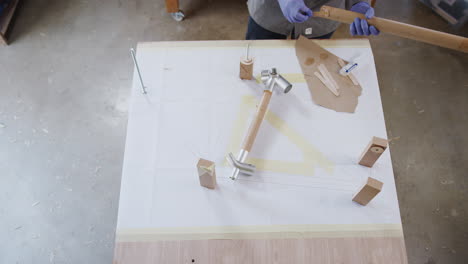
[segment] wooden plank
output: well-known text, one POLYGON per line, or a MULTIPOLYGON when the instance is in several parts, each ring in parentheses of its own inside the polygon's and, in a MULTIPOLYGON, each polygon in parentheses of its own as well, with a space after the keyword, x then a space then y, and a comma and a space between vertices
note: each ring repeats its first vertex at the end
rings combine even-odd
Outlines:
MULTIPOLYGON (((159 107, 145 102, 163 91, 164 86, 155 84, 153 94, 143 95, 134 88, 132 110, 129 117, 130 123, 125 156, 116 240, 114 264, 135 263, 339 263, 407 263, 395 189, 391 166, 374 166, 371 172, 384 182, 391 182, 366 208, 350 201, 363 175, 347 175, 348 183, 356 181, 356 186, 327 179, 341 176, 340 170, 328 171, 334 168, 334 161, 323 160, 311 167, 325 189, 307 185, 308 175, 288 169, 269 167, 256 176, 233 182, 228 177, 230 169, 218 169, 217 187, 213 191, 200 187, 195 165, 199 151, 217 163, 223 161, 229 148, 217 146, 239 146, 258 101, 239 87, 249 88, 255 83, 238 80, 238 61, 226 61, 224 56, 237 57, 245 50, 246 41, 215 42, 171 42, 138 44, 139 56, 153 58, 140 63, 141 69, 155 69, 157 73, 164 70, 153 65, 170 59, 184 64, 173 66, 171 75, 166 80, 171 86, 171 99, 178 99, 170 108, 183 110, 161 112, 159 107), (193 67, 193 74, 201 77, 180 82, 178 77, 186 66, 196 65, 208 55, 212 55, 210 62, 201 67, 193 67), (215 138, 225 133, 214 133, 214 126, 229 127, 227 131, 239 131, 236 138, 220 142, 215 138), (205 97, 212 89, 206 86, 205 75, 213 83, 233 82, 237 84, 225 86, 221 92, 205 97), (168 155, 159 163, 161 167, 151 173, 142 169, 155 165, 155 157, 162 157, 167 149, 181 151, 176 156, 168 155), (180 133, 166 121, 176 116, 179 124, 187 124, 180 133), (229 115, 219 112, 219 101, 233 114, 229 115), (200 100, 194 108, 185 104, 195 97, 200 100), (193 118, 209 112, 210 118, 193 118), (158 130, 149 129, 147 120, 153 120, 151 127, 158 130), (329 222, 337 224, 326 227, 321 226, 329 222), (188 47, 195 52, 182 52, 188 47), (325 205, 322 200, 322 196, 328 198, 325 205), (142 153, 153 153, 149 157, 142 153), (186 115, 186 108, 192 115, 186 115), (198 107, 202 103, 208 107, 198 107), (314 208, 312 213, 306 208, 314 208), (204 70, 211 74, 203 75, 204 70)), ((281 105, 272 105, 267 135, 276 137, 254 143, 261 144, 266 151, 281 151, 285 146, 299 147, 299 153, 288 152, 287 160, 256 159, 251 162, 261 166, 263 161, 285 164, 283 168, 302 156, 301 144, 311 144, 311 150, 315 152, 316 134, 306 132, 318 129, 332 139, 341 132, 326 128, 330 120, 304 113, 316 113, 311 101, 298 111, 284 111, 284 105, 296 106, 297 99, 285 95, 281 105), (274 117, 276 111, 281 111, 281 119, 274 117), (304 131, 301 135, 293 130, 304 131)), ((257 50, 256 56, 266 65, 278 63, 269 53, 292 52, 294 41, 266 40, 251 43, 257 50)), ((327 47, 337 47, 337 54, 352 54, 358 46, 361 52, 371 52, 366 40, 327 41, 315 42, 327 47), (344 43, 357 43, 348 46, 344 43)), ((372 61, 366 83, 366 97, 359 102, 363 106, 380 106, 380 95, 372 61)), ((365 121, 360 126, 372 126, 376 135, 386 136, 383 117, 367 111, 357 111, 354 118, 365 121)), ((351 88, 356 88, 349 79, 338 74, 337 57, 320 52, 313 57, 317 64, 328 55, 334 68, 326 66, 335 79, 348 83, 351 88)), ((352 126, 346 130, 350 139, 365 142, 371 139, 352 126)), ((309 90, 299 89, 294 93, 301 98, 310 98, 309 90)), ((382 155, 379 162, 383 165, 391 165, 390 155, 382 155)), ((296 59, 285 56, 282 64, 296 63, 296 59)), ((323 158, 309 159, 304 157, 304 161, 312 162, 323 158)), ((381 113, 381 107, 376 107, 375 112, 381 113)), ((361 151, 353 148, 352 154, 361 151)), ((343 153, 341 148, 333 151, 343 153)), ((351 164, 357 168, 361 165, 351 164)))
POLYGON ((407 260, 404 241, 403 237, 339 237, 335 238, 326 237, 322 238, 292 239, 256 239, 206 240, 167 241, 145 242, 117 242, 115 247, 114 264, 131 264, 135 263, 142 264, 165 263, 200 263, 207 264, 230 263, 268 264, 275 263, 292 263, 296 264, 317 263, 354 263, 407 264, 407 260))
POLYGON ((166 7, 167 13, 175 13, 179 11, 179 0, 166 0, 166 7))

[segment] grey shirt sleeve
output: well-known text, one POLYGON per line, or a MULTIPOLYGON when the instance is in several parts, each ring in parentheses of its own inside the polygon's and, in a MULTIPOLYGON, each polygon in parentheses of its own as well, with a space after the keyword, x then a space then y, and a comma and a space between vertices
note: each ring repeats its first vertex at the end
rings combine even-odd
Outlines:
MULTIPOLYGON (((277 0, 248 0, 248 7, 250 15, 255 22, 267 30, 280 34, 288 36, 294 30, 296 39, 300 35, 304 35, 308 38, 322 36, 334 31, 339 26, 339 22, 329 20, 321 18, 313 17, 303 23, 290 23, 283 15, 277 0)), ((350 9, 355 4, 362 1, 369 2, 368 0, 328 0, 323 4, 335 7, 346 9, 350 9)), ((323 3, 323 0, 304 0, 305 4, 313 9, 313 11, 318 11, 323 3)))
POLYGON ((349 9, 347 10, 351 9, 351 7, 355 4, 359 2, 366 2, 370 4, 370 1, 368 0, 346 0, 346 9, 349 9))

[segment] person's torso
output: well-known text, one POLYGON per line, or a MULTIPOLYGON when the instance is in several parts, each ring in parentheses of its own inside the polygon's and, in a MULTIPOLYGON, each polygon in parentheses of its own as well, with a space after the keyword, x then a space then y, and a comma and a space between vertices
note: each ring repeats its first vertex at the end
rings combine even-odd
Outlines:
MULTIPOLYGON (((279 5, 278 0, 248 0, 248 6, 250 15, 256 23, 270 31, 284 35, 289 35, 294 29, 295 37, 302 34, 308 37, 313 37, 322 36, 334 31, 338 27, 339 23, 334 21, 313 17, 303 23, 290 23, 284 16, 279 5)), ((314 11, 318 11, 322 5, 326 4, 327 5, 341 8, 345 8, 346 0, 304 0, 305 4, 314 11)))

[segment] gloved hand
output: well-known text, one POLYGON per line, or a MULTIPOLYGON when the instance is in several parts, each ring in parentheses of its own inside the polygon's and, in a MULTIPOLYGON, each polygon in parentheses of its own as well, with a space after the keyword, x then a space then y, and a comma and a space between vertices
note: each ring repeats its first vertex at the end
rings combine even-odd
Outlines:
MULTIPOLYGON (((354 22, 350 25, 350 33, 352 36, 359 35, 364 35, 369 36, 370 34, 374 35, 378 35, 380 32, 377 28, 373 26, 369 26, 366 20, 358 18, 355 18, 354 22)), ((364 14, 367 19, 369 19, 373 17, 375 12, 373 8, 366 2, 361 2, 357 3, 351 7, 351 11, 360 13, 364 14)))
POLYGON ((278 0, 281 9, 283 14, 288 21, 292 23, 300 23, 304 22, 313 16, 313 12, 304 4, 304 0, 278 0))

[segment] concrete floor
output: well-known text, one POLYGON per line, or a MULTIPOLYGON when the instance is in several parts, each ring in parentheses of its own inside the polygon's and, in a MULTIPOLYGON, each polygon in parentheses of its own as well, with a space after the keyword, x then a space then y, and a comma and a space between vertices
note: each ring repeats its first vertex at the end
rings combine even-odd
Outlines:
MULTIPOLYGON (((189 18, 179 24, 165 14, 163 2, 146 0, 85 1, 37 0, 24 2, 11 35, 12 45, 0 49, 0 263, 111 263, 126 129, 129 91, 133 66, 127 50, 139 41, 179 40, 243 39, 248 14, 243 0, 217 1, 190 0, 181 3, 189 18)), ((409 260, 410 263, 468 263, 468 151, 468 55, 387 35, 372 38, 388 132, 392 140, 391 149, 409 260)), ((467 27, 457 32, 417 1, 378 1, 376 11, 379 16, 468 36, 467 27)), ((347 37, 344 26, 334 37, 347 37)))

